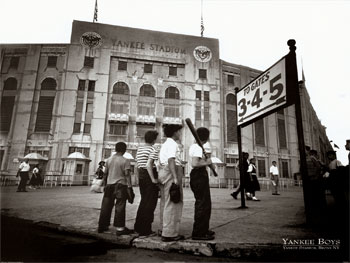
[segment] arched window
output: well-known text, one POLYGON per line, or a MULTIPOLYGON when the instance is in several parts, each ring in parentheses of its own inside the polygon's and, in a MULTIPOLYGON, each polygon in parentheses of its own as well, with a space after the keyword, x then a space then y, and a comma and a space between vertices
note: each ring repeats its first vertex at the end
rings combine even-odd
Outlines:
POLYGON ((236 99, 235 95, 231 94, 228 94, 226 98, 226 104, 229 105, 236 106, 236 99))
POLYGON ((4 83, 4 90, 16 90, 17 88, 17 81, 16 79, 11 77, 12 78, 8 78, 4 83))
POLYGON ((111 113, 129 114, 129 104, 130 99, 129 92, 129 88, 127 84, 123 82, 118 82, 114 84, 111 105, 111 113))
POLYGON ((236 96, 231 93, 226 96, 226 127, 227 141, 230 142, 237 142, 237 125, 236 106, 236 96))
POLYGON ((127 84, 123 82, 117 82, 113 87, 113 94, 129 95, 129 88, 127 84))
POLYGON ((56 93, 56 89, 57 85, 56 80, 52 78, 46 78, 41 84, 41 86, 40 97, 38 106, 36 122, 35 129, 36 132, 49 132, 51 127, 52 115, 53 107, 56 93))
POLYGON ((47 78, 42 82, 41 86, 41 90, 56 90, 57 84, 55 79, 51 78, 47 78))
POLYGON ((138 115, 142 115, 155 116, 155 108, 156 100, 155 95, 155 90, 152 85, 148 84, 144 84, 140 89, 140 91, 138 103, 138 115))
POLYGON ((148 84, 144 84, 140 89, 140 96, 151 97, 155 97, 155 91, 152 85, 148 84))
POLYGON ((167 88, 165 92, 165 98, 168 99, 180 99, 179 94, 179 90, 175 87, 171 86, 167 88))
POLYGON ((175 117, 180 117, 180 103, 179 98, 180 100, 179 91, 176 87, 171 86, 167 88, 165 92, 164 107, 164 117, 172 117, 177 118, 175 117))
POLYGON ((1 100, 1 104, 0 123, 0 131, 7 132, 10 130, 11 123, 12 121, 12 117, 15 100, 16 97, 15 90, 17 90, 17 81, 15 78, 11 77, 4 81, 4 89, 1 100))

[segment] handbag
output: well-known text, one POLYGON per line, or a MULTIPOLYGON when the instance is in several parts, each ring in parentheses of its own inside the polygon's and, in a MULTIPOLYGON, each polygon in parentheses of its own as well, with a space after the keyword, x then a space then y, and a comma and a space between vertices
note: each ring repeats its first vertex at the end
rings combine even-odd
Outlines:
POLYGON ((172 186, 171 184, 169 195, 170 193, 170 200, 175 203, 177 203, 181 201, 181 199, 180 186, 174 183, 172 183, 172 186))

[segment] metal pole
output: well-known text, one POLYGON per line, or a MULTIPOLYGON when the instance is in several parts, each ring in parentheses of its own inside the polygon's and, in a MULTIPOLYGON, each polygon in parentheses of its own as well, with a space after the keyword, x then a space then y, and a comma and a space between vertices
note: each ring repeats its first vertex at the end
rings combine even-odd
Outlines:
MULTIPOLYGON (((244 176, 243 160, 242 147, 241 130, 241 126, 238 126, 237 124, 237 133, 239 157, 239 166, 240 176, 241 202, 241 206, 238 208, 248 208, 245 204, 245 190, 244 185, 245 187, 244 176)), ((237 99, 238 88, 236 88, 236 97, 237 99)))
POLYGON ((295 91, 295 107, 296 121, 299 151, 300 155, 300 168, 303 184, 303 191, 305 210, 306 217, 306 221, 309 222, 310 220, 310 211, 309 194, 308 196, 309 190, 307 180, 308 176, 307 172, 307 168, 305 148, 303 127, 302 118, 301 104, 300 95, 300 88, 299 88, 297 72, 296 55, 295 51, 296 49, 295 44, 297 43, 292 39, 287 41, 290 51, 287 57, 287 68, 290 79, 288 80, 295 91))

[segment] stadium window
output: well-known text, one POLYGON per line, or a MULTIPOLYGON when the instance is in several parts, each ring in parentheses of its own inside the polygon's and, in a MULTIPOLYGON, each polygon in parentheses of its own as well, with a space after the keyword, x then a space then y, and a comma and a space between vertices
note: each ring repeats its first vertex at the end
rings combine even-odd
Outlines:
POLYGON ((48 56, 47 68, 48 67, 56 67, 57 63, 57 56, 48 56))
POLYGON ((207 77, 207 70, 205 69, 199 69, 199 78, 204 79, 208 78, 207 77))
POLYGON ((125 61, 119 61, 118 64, 118 70, 121 71, 126 71, 127 69, 127 62, 125 61))
POLYGON ((151 64, 145 64, 144 67, 144 73, 153 73, 153 65, 151 64))
POLYGON ((84 63, 84 67, 89 68, 93 68, 94 66, 94 57, 91 57, 85 56, 84 63))
POLYGON ((19 62, 20 57, 14 56, 15 57, 11 57, 10 62, 10 68, 16 69, 18 68, 19 62))
POLYGON ((175 67, 169 66, 169 76, 177 76, 177 67, 175 67))

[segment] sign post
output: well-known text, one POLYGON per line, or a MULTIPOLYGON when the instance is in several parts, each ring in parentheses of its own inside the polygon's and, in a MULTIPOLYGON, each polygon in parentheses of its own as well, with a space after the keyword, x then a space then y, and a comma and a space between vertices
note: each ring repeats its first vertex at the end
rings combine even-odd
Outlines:
POLYGON ((290 51, 289 53, 241 89, 236 91, 237 105, 237 130, 238 138, 239 160, 241 191, 241 208, 246 208, 244 196, 245 180, 244 175, 247 171, 243 170, 242 142, 241 139, 241 129, 257 120, 262 118, 288 106, 295 104, 296 117, 298 141, 301 165, 300 170, 302 175, 303 183, 304 202, 307 220, 309 220, 309 201, 307 187, 307 171, 305 149, 301 110, 299 88, 297 72, 296 53, 295 40, 288 40, 288 44, 290 51))
POLYGON ((294 90, 294 101, 295 107, 296 121, 298 141, 299 152, 300 158, 300 170, 302 178, 303 184, 303 190, 304 202, 306 218, 306 222, 309 223, 311 219, 310 210, 309 186, 308 181, 308 173, 307 168, 305 148, 303 128, 300 95, 300 91, 298 81, 297 71, 296 56, 295 50, 296 50, 295 44, 296 44, 295 40, 289 40, 287 43, 289 47, 290 51, 286 57, 287 61, 287 65, 288 75, 287 84, 290 88, 294 90))

